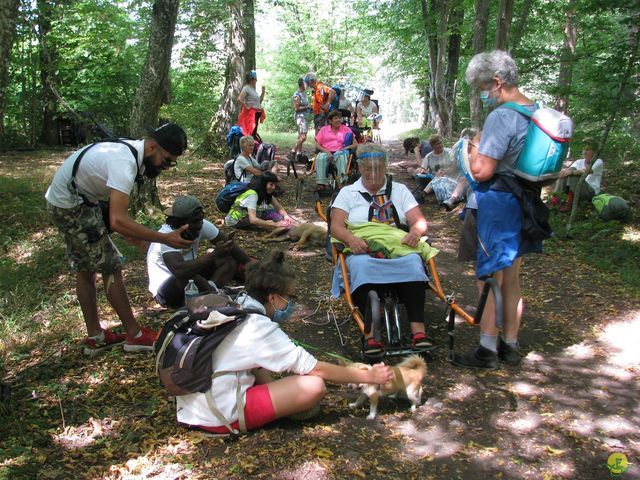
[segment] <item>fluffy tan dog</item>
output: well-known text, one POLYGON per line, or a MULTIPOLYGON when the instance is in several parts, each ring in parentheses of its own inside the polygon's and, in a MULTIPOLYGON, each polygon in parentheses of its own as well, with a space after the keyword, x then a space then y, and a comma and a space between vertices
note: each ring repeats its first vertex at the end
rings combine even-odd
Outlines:
MULTIPOLYGON (((426 363, 422 357, 418 355, 413 355, 408 357, 400 363, 392 368, 395 374, 394 379, 390 382, 379 387, 369 384, 350 385, 361 391, 360 395, 356 401, 349 404, 349 407, 356 408, 362 405, 367 398, 370 400, 370 412, 366 419, 374 419, 376 415, 377 411, 378 402, 381 397, 390 396, 394 398, 399 394, 411 402, 411 411, 415 413, 416 407, 421 403, 422 389, 422 384, 427 372, 427 367, 426 363)), ((348 368, 371 369, 371 365, 360 363, 352 363, 347 365, 348 368)))
POLYGON ((291 228, 285 227, 276 228, 260 239, 265 242, 279 242, 289 240, 295 242, 295 250, 303 248, 308 245, 314 247, 321 248, 325 246, 327 232, 326 227, 320 226, 313 223, 302 223, 292 226, 291 228))

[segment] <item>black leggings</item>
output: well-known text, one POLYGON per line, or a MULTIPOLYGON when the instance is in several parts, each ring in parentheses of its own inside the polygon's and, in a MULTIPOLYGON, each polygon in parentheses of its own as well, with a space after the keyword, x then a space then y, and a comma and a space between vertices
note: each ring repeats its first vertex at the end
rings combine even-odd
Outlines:
POLYGON ((367 325, 366 316, 367 300, 369 291, 374 290, 377 292, 381 300, 384 298, 384 293, 389 292, 394 293, 405 307, 410 322, 420 323, 424 324, 425 320, 424 307, 426 295, 426 282, 415 281, 413 282, 408 282, 389 284, 363 284, 350 294, 355 304, 363 315, 365 322, 365 332, 370 332, 371 328, 370 321, 367 325))

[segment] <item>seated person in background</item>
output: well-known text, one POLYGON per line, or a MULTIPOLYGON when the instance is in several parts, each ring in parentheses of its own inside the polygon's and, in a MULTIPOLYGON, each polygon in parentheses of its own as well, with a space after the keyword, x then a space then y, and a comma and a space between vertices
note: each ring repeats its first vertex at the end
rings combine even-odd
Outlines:
POLYGON ((375 113, 378 113, 378 108, 374 101, 373 103, 369 94, 365 93, 363 97, 363 100, 358 103, 356 109, 356 115, 357 125, 361 128, 377 128, 377 122, 369 119, 368 117, 375 113))
POLYGON ((416 175, 422 166, 423 158, 432 151, 432 149, 427 140, 420 141, 419 137, 408 137, 403 142, 403 146, 405 150, 405 157, 410 153, 414 156, 414 160, 404 161, 399 163, 399 166, 406 169, 408 174, 413 178, 416 178, 416 175))
POLYGON ((561 170, 559 179, 556 184, 555 191, 563 192, 567 193, 567 201, 560 207, 559 211, 563 212, 567 212, 571 210, 573 202, 575 189, 580 176, 588 169, 589 173, 582 184, 579 196, 580 200, 590 201, 596 195, 600 194, 600 187, 604 169, 604 164, 602 159, 596 159, 594 162, 594 154, 593 143, 591 139, 585 139, 583 149, 583 158, 575 161, 567 168, 561 170))
MULTIPOLYGON (((459 158, 459 149, 462 145, 463 139, 468 138, 472 143, 477 134, 477 130, 473 128, 466 128, 462 130, 459 139, 451 150, 451 157, 457 173, 457 177, 455 178, 456 184, 452 192, 448 193, 453 183, 446 180, 438 180, 433 186, 434 191, 440 189, 440 182, 443 186, 441 193, 443 200, 437 198, 440 203, 449 211, 453 210, 457 204, 463 201, 467 195, 469 188, 469 184, 466 178, 460 169, 459 158)), ((435 196, 439 197, 437 191, 435 196)))
POLYGON ((275 160, 271 161, 263 161, 260 165, 252 155, 255 141, 252 136, 243 136, 239 141, 241 152, 236 159, 234 163, 234 173, 236 181, 245 182, 250 182, 254 176, 259 176, 266 171, 271 171, 275 174, 275 169, 277 168, 277 164, 275 160))
POLYGON ((327 167, 328 163, 334 163, 341 185, 346 182, 347 171, 348 163, 349 149, 356 148, 357 144, 354 136, 350 128, 342 124, 342 117, 339 110, 334 110, 328 114, 328 120, 329 124, 321 128, 315 137, 316 147, 321 152, 317 155, 315 164, 316 172, 316 182, 318 190, 324 190, 328 184, 327 171, 327 167))
POLYGON ((444 148, 443 143, 443 138, 439 135, 432 135, 429 140, 433 150, 424 158, 422 167, 424 174, 433 176, 431 180, 424 189, 424 193, 428 195, 435 193, 436 199, 439 204, 450 198, 454 191, 458 185, 458 178, 461 177, 458 164, 450 148, 444 148))
POLYGON ((177 396, 177 421, 189 427, 219 434, 229 433, 229 428, 241 429, 239 411, 243 412, 244 428, 253 430, 280 418, 303 412, 308 418, 314 410, 319 410, 319 403, 326 391, 325 380, 341 384, 354 383, 383 384, 393 379, 394 373, 388 366, 378 364, 367 370, 348 368, 316 360, 312 355, 296 344, 277 325, 287 320, 295 309, 295 272, 284 260, 284 252, 275 251, 268 259, 250 264, 247 268, 246 288, 247 295, 236 300, 245 308, 259 311, 247 315, 246 319, 227 335, 213 353, 212 361, 216 372, 222 372, 213 379, 210 392, 177 396), (271 379, 271 372, 293 374, 276 380, 271 379), (225 422, 212 413, 209 400, 224 418, 225 422))
MULTIPOLYGON (((369 290, 395 292, 406 308, 411 327, 413 347, 423 348, 433 346, 425 332, 425 315, 424 308, 427 277, 420 254, 412 253, 396 258, 375 258, 369 255, 369 245, 349 228, 372 221, 400 227, 407 224, 409 231, 402 239, 401 244, 414 248, 418 247, 420 238, 427 232, 427 222, 414 198, 406 186, 393 181, 390 198, 388 196, 386 171, 388 162, 386 152, 382 146, 372 143, 358 145, 357 155, 361 178, 352 185, 342 188, 333 203, 331 214, 331 235, 350 249, 352 253, 346 258, 349 271, 351 296, 361 312, 365 312, 369 290)), ((364 353, 375 354, 383 350, 383 345, 374 339, 372 325, 366 325, 364 353)), ((339 268, 334 271, 332 295, 338 296, 342 280, 339 268)))
POLYGON ((248 263, 251 259, 243 250, 236 246, 210 222, 204 219, 203 207, 199 200, 192 196, 180 196, 175 199, 173 206, 163 212, 167 215, 166 223, 160 228, 159 233, 169 233, 185 225, 189 227, 181 234, 194 242, 189 248, 182 250, 158 243, 152 243, 147 253, 147 266, 149 278, 148 289, 159 304, 171 308, 178 308, 184 305, 184 288, 190 279, 194 280, 200 292, 215 291, 215 287, 208 282, 211 281, 218 286, 226 285, 234 276, 240 266, 248 263), (198 248, 203 240, 209 240, 216 248, 208 251, 203 255, 198 256, 198 248))
POLYGON ((273 195, 278 183, 278 177, 270 172, 265 172, 259 176, 253 177, 249 185, 249 189, 238 196, 225 217, 225 225, 236 228, 246 228, 252 226, 271 228, 291 226, 294 222, 277 200, 273 195))

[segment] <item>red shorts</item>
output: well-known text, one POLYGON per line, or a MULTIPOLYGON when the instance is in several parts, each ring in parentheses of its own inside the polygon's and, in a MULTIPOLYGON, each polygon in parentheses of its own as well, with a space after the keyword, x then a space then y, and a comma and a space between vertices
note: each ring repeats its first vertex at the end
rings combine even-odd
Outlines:
MULTIPOLYGON (((247 430, 253 430, 273 421, 276 419, 275 412, 271 399, 267 384, 255 385, 249 388, 246 392, 246 401, 244 409, 245 421, 247 430)), ((226 434, 230 433, 227 427, 223 426, 212 426, 188 425, 188 427, 218 434, 226 434)), ((236 421, 230 424, 234 429, 239 430, 239 422, 236 421)))

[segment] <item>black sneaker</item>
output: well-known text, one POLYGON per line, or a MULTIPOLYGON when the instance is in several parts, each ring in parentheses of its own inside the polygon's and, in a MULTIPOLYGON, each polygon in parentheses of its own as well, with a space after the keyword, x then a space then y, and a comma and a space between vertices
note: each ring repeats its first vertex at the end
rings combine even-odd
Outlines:
POLYGON ((500 337, 498 347, 498 356, 500 360, 508 365, 513 366, 517 366, 520 362, 522 357, 519 351, 518 347, 513 347, 508 344, 500 337))
POLYGON ((498 368, 498 357, 496 353, 480 345, 472 352, 461 354, 454 354, 452 362, 455 365, 467 368, 470 368, 492 370, 498 368))

